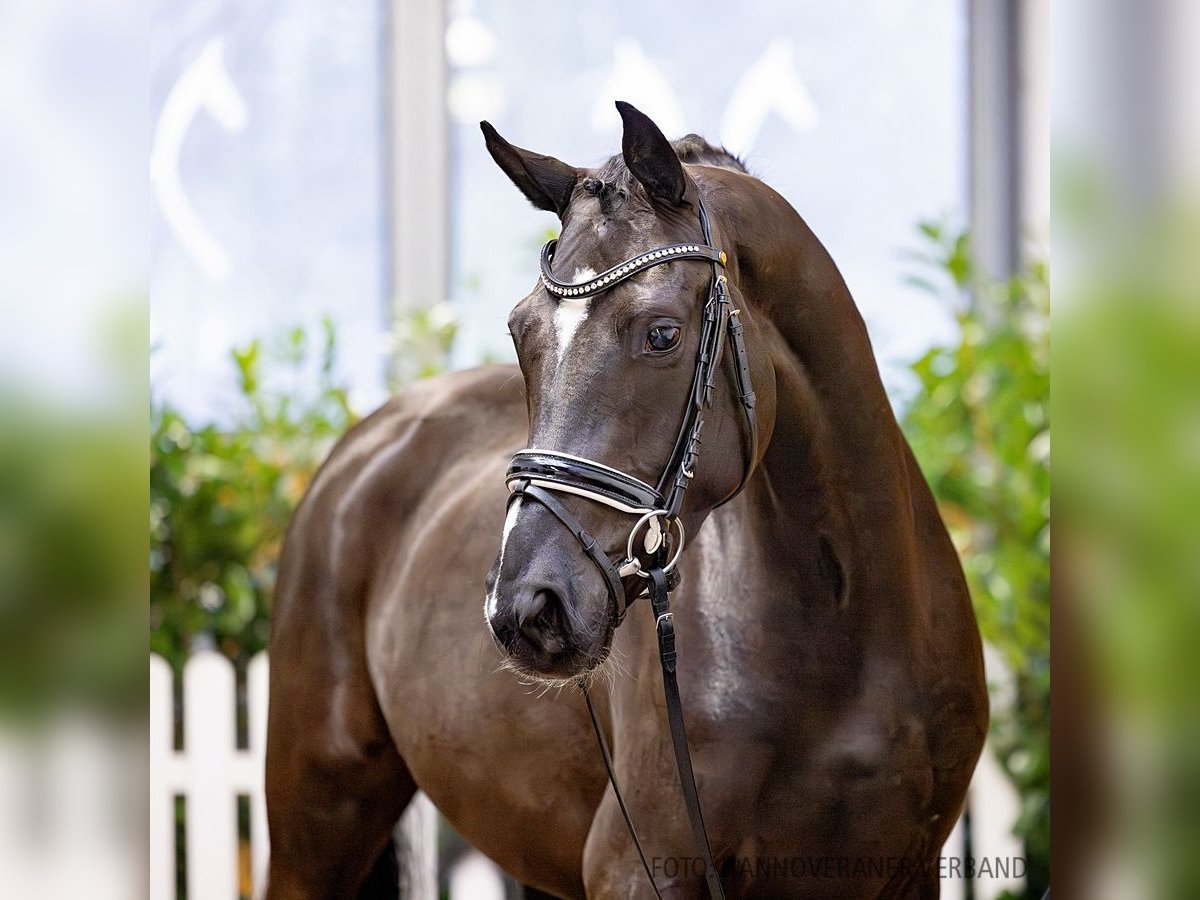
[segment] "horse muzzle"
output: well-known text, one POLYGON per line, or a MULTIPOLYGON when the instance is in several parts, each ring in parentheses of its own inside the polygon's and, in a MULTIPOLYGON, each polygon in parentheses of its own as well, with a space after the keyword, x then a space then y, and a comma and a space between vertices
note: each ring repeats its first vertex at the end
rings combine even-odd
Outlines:
POLYGON ((615 619, 612 603, 604 584, 591 569, 584 568, 572 547, 557 548, 554 539, 562 536, 552 532, 549 540, 536 541, 540 528, 533 528, 531 533, 509 543, 490 574, 486 616, 492 636, 513 667, 532 677, 554 681, 579 677, 600 665, 606 657, 612 638, 615 619), (529 555, 518 555, 523 544, 531 548, 529 555))

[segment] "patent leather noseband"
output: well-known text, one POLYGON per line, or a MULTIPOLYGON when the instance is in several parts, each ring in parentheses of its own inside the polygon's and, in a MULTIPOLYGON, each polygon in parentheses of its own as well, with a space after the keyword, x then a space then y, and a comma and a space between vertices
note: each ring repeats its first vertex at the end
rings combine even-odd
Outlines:
MULTIPOLYGON (((711 897, 724 898, 711 854, 691 764, 676 673, 676 647, 669 593, 679 582, 677 563, 687 541, 679 515, 686 489, 694 477, 707 413, 711 408, 726 341, 736 390, 746 423, 746 445, 743 475, 737 489, 721 502, 727 502, 744 488, 758 456, 758 428, 754 394, 739 309, 731 308, 724 268, 728 261, 726 253, 714 246, 707 212, 702 201, 697 204, 703 242, 673 244, 645 251, 581 283, 561 282, 552 272, 556 241, 550 240, 541 252, 541 281, 546 290, 558 298, 584 298, 600 294, 652 267, 672 262, 697 260, 710 264, 711 276, 693 377, 685 410, 671 453, 655 486, 597 461, 548 449, 525 449, 513 456, 506 475, 511 504, 520 498, 540 503, 572 533, 603 576, 613 607, 616 626, 623 620, 630 600, 623 579, 640 576, 634 598, 648 593, 655 619, 669 725, 681 786, 695 842, 706 865, 706 880, 711 897), (578 519, 556 497, 563 494, 583 497, 637 518, 628 536, 623 560, 612 560, 578 519)), ((586 686, 584 694, 606 769, 631 837, 656 896, 661 896, 620 789, 609 749, 586 686)))

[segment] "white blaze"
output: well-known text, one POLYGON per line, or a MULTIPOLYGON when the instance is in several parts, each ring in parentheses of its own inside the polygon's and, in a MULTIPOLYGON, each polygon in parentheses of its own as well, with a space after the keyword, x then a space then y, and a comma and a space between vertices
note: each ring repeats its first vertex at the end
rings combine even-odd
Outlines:
POLYGON ((496 581, 491 592, 486 598, 485 607, 485 615, 489 621, 496 612, 498 603, 496 592, 496 587, 499 583, 507 540, 518 519, 521 503, 521 498, 517 497, 508 508, 502 534, 502 539, 497 567, 496 581))
MULTIPOLYGON (((578 328, 587 317, 589 310, 589 299, 580 297, 566 297, 558 300, 554 316, 554 322, 556 334, 556 349, 557 359, 560 364, 578 328)), ((576 284, 588 281, 596 276, 595 271, 588 267, 583 267, 576 270, 573 280, 576 284)))

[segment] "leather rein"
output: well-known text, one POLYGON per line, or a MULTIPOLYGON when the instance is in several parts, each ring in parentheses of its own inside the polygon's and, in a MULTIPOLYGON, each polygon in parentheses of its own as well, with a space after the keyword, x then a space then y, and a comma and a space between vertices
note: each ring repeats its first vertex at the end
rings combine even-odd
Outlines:
MULTIPOLYGON (((717 375, 727 340, 737 393, 747 423, 748 443, 746 462, 740 485, 722 503, 727 502, 744 488, 758 455, 758 429, 753 388, 739 310, 731 308, 725 274, 726 254, 714 246, 705 204, 697 204, 704 243, 674 244, 645 251, 582 283, 559 282, 551 272, 556 242, 551 239, 541 252, 541 282, 558 299, 595 296, 652 267, 679 260, 708 261, 712 272, 690 394, 673 448, 656 487, 599 462, 551 450, 523 449, 513 456, 506 475, 510 504, 521 498, 535 501, 548 510, 573 534, 603 577, 614 608, 614 628, 622 622, 630 602, 623 580, 635 576, 646 582, 633 597, 648 594, 655 619, 667 712, 680 783, 695 842, 705 863, 705 877, 711 897, 725 897, 712 858, 691 763, 676 672, 675 636, 668 595, 679 583, 678 562, 686 540, 679 513, 698 458, 706 412, 711 408, 717 375), (577 495, 635 517, 622 560, 613 561, 555 494, 577 495)), ((584 696, 610 782, 634 844, 656 896, 662 898, 621 792, 610 752, 585 685, 584 696)))

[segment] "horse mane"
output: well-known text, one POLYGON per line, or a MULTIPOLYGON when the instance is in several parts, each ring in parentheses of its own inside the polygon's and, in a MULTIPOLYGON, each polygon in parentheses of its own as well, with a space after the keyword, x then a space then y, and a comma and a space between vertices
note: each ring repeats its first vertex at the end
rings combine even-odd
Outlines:
MULTIPOLYGON (((710 166, 750 174, 744 162, 724 147, 714 145, 698 134, 691 133, 672 142, 672 146, 683 163, 710 166)), ((606 213, 610 212, 610 198, 632 191, 633 177, 629 171, 621 154, 615 154, 597 169, 595 179, 599 182, 593 190, 600 197, 606 213)))
POLYGON ((672 146, 684 164, 697 164, 729 169, 743 173, 750 174, 743 161, 726 148, 713 145, 700 135, 692 133, 672 142, 672 146))

